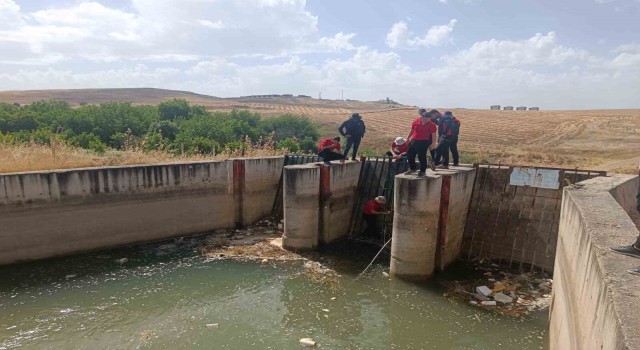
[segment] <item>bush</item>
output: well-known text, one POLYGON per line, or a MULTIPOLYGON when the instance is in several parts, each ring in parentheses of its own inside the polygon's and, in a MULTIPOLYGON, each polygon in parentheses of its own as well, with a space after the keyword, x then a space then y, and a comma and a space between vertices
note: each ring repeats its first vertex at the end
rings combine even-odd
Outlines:
POLYGON ((292 153, 296 153, 300 150, 300 146, 297 139, 295 138, 288 138, 278 142, 276 148, 279 150, 287 149, 288 151, 292 153))
POLYGON ((97 153, 104 153, 106 149, 106 145, 95 135, 90 133, 80 133, 82 134, 67 137, 68 142, 72 145, 78 147, 91 150, 97 153))
POLYGON ((259 127, 261 135, 267 135, 275 131, 275 140, 277 141, 295 137, 298 139, 310 138, 317 141, 319 137, 319 133, 315 125, 314 126, 306 116, 298 116, 287 114, 282 116, 265 119, 261 122, 259 127))
POLYGON ((179 132, 180 131, 178 127, 174 122, 166 120, 162 120, 151 125, 148 132, 150 134, 157 133, 161 133, 163 137, 173 141, 176 137, 179 132))

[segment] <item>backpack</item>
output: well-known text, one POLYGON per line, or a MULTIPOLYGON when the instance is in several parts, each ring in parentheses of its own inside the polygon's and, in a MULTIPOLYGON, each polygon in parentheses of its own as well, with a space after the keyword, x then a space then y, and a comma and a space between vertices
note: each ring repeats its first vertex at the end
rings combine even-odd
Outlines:
POLYGON ((456 124, 451 117, 444 117, 440 119, 440 124, 439 133, 441 137, 446 138, 458 135, 455 133, 456 125, 456 124))

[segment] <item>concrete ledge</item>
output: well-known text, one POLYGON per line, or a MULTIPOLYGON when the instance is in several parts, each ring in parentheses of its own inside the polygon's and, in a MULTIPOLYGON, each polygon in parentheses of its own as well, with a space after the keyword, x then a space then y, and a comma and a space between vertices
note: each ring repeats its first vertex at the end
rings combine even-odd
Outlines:
POLYGON ((550 346, 551 350, 640 349, 640 277, 627 274, 626 269, 640 265, 640 260, 610 252, 609 247, 634 243, 639 231, 623 206, 629 196, 638 192, 638 178, 629 176, 597 177, 564 189, 554 273, 553 299, 550 315, 550 346))
POLYGON ((348 161, 344 163, 333 164, 329 168, 329 182, 328 195, 323 201, 323 218, 321 242, 325 244, 330 243, 344 238, 348 235, 351 221, 352 212, 357 190, 358 181, 360 174, 361 162, 348 161))

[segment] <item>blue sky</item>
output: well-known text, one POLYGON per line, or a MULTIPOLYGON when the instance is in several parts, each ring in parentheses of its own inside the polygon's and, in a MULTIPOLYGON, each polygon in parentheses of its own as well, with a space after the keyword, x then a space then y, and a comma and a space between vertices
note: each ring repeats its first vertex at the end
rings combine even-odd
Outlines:
POLYGON ((492 104, 538 106, 551 109, 640 108, 640 0, 558 0, 554 1, 430 0, 411 1, 351 0, 126 0, 98 1, 62 0, 0 0, 0 90, 61 88, 150 87, 186 90, 223 97, 255 94, 288 93, 337 98, 344 89, 345 98, 373 100, 389 97, 404 103, 429 107, 453 107, 484 108, 492 104))

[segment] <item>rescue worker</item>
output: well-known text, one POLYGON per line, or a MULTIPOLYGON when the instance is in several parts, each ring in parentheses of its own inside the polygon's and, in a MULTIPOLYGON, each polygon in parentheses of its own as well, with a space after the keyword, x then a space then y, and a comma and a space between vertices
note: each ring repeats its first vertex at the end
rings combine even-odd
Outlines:
MULTIPOLYGON (((640 258, 640 234, 635 242, 631 245, 615 247, 611 247, 610 250, 617 253, 637 258, 640 258)), ((637 201, 636 206, 637 211, 640 213, 640 164, 638 167, 639 181, 638 192, 636 196, 637 201)), ((640 266, 626 270, 630 273, 636 275, 640 275, 640 266)))
POLYGON ((459 156, 458 147, 457 147, 460 130, 461 123, 460 120, 453 116, 454 126, 454 133, 450 147, 451 155, 452 153, 453 162, 453 166, 459 166, 459 156))
POLYGON ((338 128, 339 133, 346 138, 346 143, 343 155, 344 155, 346 160, 350 151, 353 146, 352 160, 357 160, 357 154, 361 141, 364 136, 366 131, 366 127, 364 122, 361 117, 358 113, 354 113, 350 118, 341 124, 338 128))
POLYGON ((438 167, 444 169, 449 169, 449 153, 451 145, 455 142, 456 158, 453 163, 457 163, 458 159, 457 150, 457 126, 450 111, 446 111, 439 121, 438 133, 439 139, 439 143, 436 149, 436 157, 434 160, 435 165, 442 164, 438 167), (442 163, 439 162, 442 158, 442 163))
POLYGON ((408 149, 409 145, 403 137, 398 137, 392 142, 390 150, 386 153, 387 156, 392 157, 396 160, 400 159, 407 154, 408 149))
POLYGON ((333 138, 324 138, 321 142, 318 147, 318 156, 322 158, 325 165, 331 165, 330 162, 334 160, 340 160, 344 161, 345 157, 340 153, 341 149, 340 138, 341 137, 337 136, 333 138))
POLYGON ((383 196, 379 196, 375 198, 368 201, 365 205, 363 209, 363 218, 366 223, 366 228, 363 233, 363 236, 368 237, 377 238, 379 233, 379 229, 377 224, 379 215, 389 215, 391 211, 385 210, 386 198, 383 196))
MULTIPOLYGON (((439 111, 435 109, 432 109, 428 112, 431 117, 431 120, 435 125, 439 127, 440 117, 441 119, 442 115, 439 111)), ((430 151, 431 159, 434 160, 436 159, 436 150, 434 149, 430 151)))
POLYGON ((427 166, 430 166, 433 171, 435 171, 435 167, 433 163, 428 161, 427 156, 427 151, 435 149, 435 143, 437 143, 437 127, 431 120, 430 114, 424 109, 419 110, 420 117, 413 121, 410 132, 407 138, 409 142, 409 147, 407 152, 407 156, 409 164, 409 170, 404 174, 414 174, 417 168, 415 158, 417 154, 420 164, 420 170, 418 173, 417 177, 425 177, 427 166))

